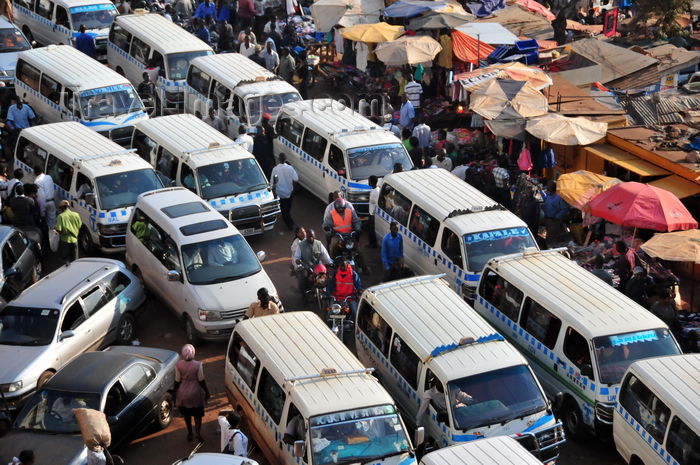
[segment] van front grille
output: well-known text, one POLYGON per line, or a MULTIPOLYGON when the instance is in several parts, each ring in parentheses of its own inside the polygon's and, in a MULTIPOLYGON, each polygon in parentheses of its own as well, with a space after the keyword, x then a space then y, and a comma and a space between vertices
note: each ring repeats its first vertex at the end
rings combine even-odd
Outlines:
POLYGON ((613 422, 613 418, 614 406, 613 404, 609 404, 598 402, 595 408, 597 418, 601 421, 608 424, 613 422))
POLYGON ((233 319, 239 319, 243 317, 247 309, 248 308, 243 308, 239 309, 222 311, 220 311, 222 319, 226 320, 233 319))

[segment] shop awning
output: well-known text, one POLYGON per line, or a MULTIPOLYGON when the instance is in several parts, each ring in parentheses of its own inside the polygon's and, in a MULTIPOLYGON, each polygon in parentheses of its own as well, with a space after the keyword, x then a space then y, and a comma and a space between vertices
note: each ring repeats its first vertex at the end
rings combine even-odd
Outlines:
POLYGON ((669 191, 681 199, 692 196, 693 195, 700 194, 700 185, 677 175, 672 175, 649 183, 649 184, 669 191))
POLYGON ((670 172, 637 157, 616 147, 606 144, 596 144, 585 147, 587 151, 619 166, 643 177, 652 176, 659 176, 670 175, 670 172))

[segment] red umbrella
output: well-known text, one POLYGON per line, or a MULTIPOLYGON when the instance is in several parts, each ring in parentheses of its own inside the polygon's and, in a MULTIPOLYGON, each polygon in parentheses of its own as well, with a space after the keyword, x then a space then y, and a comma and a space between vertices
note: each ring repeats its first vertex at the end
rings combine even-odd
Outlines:
POLYGON ((698 228, 698 224, 678 198, 669 191, 646 184, 634 182, 625 182, 613 186, 595 197, 589 202, 588 206, 592 215, 600 217, 619 225, 663 231, 685 230, 698 228))

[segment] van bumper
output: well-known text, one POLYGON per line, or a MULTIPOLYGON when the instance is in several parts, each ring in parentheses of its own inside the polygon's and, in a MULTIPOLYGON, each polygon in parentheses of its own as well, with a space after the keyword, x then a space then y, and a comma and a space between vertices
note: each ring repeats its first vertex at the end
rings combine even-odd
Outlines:
POLYGON ((552 463, 558 458, 560 446, 565 442, 565 438, 562 423, 558 423, 549 428, 530 433, 522 433, 513 437, 525 448, 543 463, 546 464, 552 463))

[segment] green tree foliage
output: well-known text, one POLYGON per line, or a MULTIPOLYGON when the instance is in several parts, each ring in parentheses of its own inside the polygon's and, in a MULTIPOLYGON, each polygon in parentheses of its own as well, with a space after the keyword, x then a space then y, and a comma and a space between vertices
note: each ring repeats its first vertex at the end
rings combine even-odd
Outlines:
POLYGON ((662 36, 671 37, 681 34, 681 28, 675 21, 677 17, 691 9, 693 0, 637 0, 638 11, 632 22, 632 26, 639 32, 658 37, 662 36))

